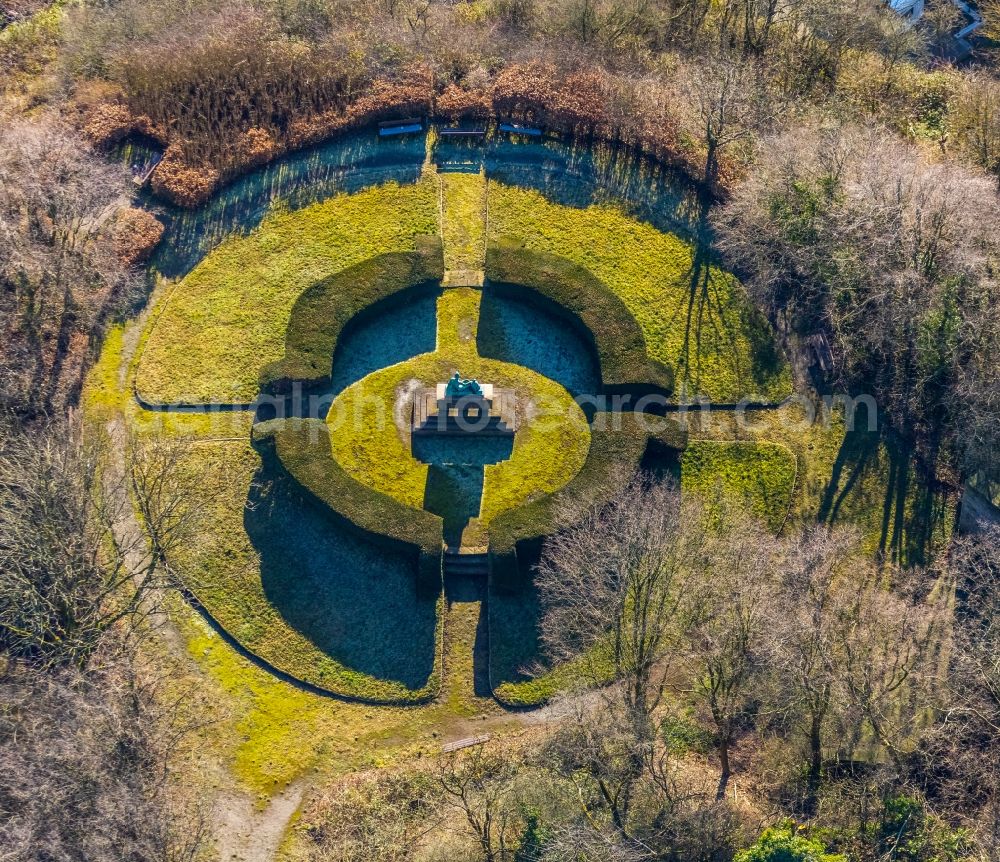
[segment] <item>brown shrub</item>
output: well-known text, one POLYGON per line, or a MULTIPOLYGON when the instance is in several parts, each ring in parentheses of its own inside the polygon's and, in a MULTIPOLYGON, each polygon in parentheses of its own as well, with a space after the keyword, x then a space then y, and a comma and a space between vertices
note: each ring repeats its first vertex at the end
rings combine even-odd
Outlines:
POLYGON ((435 101, 435 113, 452 119, 463 117, 486 118, 493 112, 493 102, 491 93, 478 89, 464 89, 452 83, 448 85, 444 91, 438 95, 435 101))
POLYGON ((116 102, 98 104, 91 109, 83 124, 83 132, 96 147, 108 147, 120 141, 135 130, 136 121, 128 107, 116 102))
POLYGON ((494 83, 492 97, 494 106, 499 112, 568 133, 585 131, 594 132, 608 123, 600 76, 592 71, 564 74, 550 64, 532 63, 507 67, 498 74, 494 83))
MULTIPOLYGON (((574 136, 591 136, 632 146, 675 167, 697 175, 696 157, 682 142, 681 125, 668 88, 659 83, 639 82, 596 71, 563 71, 553 65, 536 62, 509 66, 499 72, 492 84, 461 86, 451 82, 435 97, 435 77, 429 66, 409 67, 398 79, 376 79, 351 101, 316 113, 308 110, 290 122, 285 133, 255 125, 241 132, 219 157, 197 157, 197 149, 178 139, 170 140, 163 160, 152 175, 152 191, 184 207, 202 203, 224 182, 243 171, 266 163, 290 151, 313 145, 344 131, 387 119, 434 113, 445 118, 505 116, 574 136)), ((95 140, 114 141, 131 132, 141 132, 165 144, 168 140, 165 129, 146 116, 133 116, 119 103, 111 103, 92 113, 95 140)))
POLYGON ((147 260, 162 237, 164 230, 163 224, 149 211, 137 208, 127 208, 119 215, 115 228, 114 237, 116 254, 127 266, 133 266, 147 260))
POLYGON ((493 104, 497 113, 572 135, 589 135, 610 141, 624 143, 694 176, 698 173, 697 157, 690 147, 684 144, 680 121, 671 90, 659 82, 637 81, 596 71, 564 73, 550 64, 532 63, 509 66, 497 75, 493 88, 493 104))
POLYGON ((281 153, 282 148, 272 135, 267 130, 257 127, 246 130, 240 137, 235 144, 236 165, 245 169, 252 168, 266 163, 281 153))
POLYGON ((337 132, 390 118, 403 117, 409 114, 424 114, 430 111, 433 99, 434 85, 433 75, 427 67, 418 67, 409 70, 400 81, 376 80, 369 91, 343 108, 337 108, 295 121, 291 124, 287 139, 287 149, 296 149, 322 140, 337 132))
POLYGON ((151 177, 151 187, 154 193, 162 196, 178 205, 192 207, 204 202, 218 186, 220 181, 220 171, 209 165, 190 165, 184 161, 179 144, 172 143, 167 149, 162 160, 157 166, 151 177))

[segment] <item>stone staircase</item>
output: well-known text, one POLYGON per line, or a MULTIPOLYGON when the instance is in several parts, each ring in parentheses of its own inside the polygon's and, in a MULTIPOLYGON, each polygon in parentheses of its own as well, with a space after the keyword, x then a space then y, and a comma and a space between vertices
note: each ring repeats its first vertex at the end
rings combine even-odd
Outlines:
POLYGON ((490 568, 488 553, 461 553, 451 550, 447 550, 444 555, 443 570, 445 577, 450 576, 480 577, 484 578, 488 577, 490 568))
POLYGON ((480 269, 458 269, 456 270, 446 270, 442 282, 442 286, 447 288, 460 287, 482 288, 485 278, 484 270, 480 269))

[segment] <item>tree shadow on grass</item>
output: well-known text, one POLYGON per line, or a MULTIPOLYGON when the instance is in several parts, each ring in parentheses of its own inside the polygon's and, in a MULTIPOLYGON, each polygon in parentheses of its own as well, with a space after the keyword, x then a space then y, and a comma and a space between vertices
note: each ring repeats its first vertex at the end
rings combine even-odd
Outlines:
POLYGON ((888 476, 886 481, 880 526, 878 550, 881 557, 903 566, 923 566, 930 563, 935 553, 937 542, 944 534, 945 519, 948 511, 947 496, 934 477, 925 475, 914 456, 913 450, 891 435, 886 435, 884 446, 888 459, 888 476))
POLYGON ((691 264, 683 277, 686 287, 687 302, 681 310, 684 337, 675 368, 675 387, 685 386, 690 394, 698 394, 703 381, 701 362, 710 342, 716 351, 723 353, 742 395, 757 395, 768 388, 781 370, 783 361, 770 326, 732 277, 716 268, 720 265, 708 240, 707 214, 702 214, 703 227, 696 233, 691 264), (740 346, 740 337, 747 339, 747 347, 740 346))
POLYGON ((866 405, 860 403, 854 418, 854 429, 846 432, 834 463, 829 482, 823 492, 816 519, 830 526, 864 518, 857 505, 878 515, 876 552, 880 558, 904 565, 924 565, 932 558, 936 536, 942 536, 947 512, 947 498, 934 480, 922 475, 915 463, 912 450, 890 433, 883 433, 884 429, 870 430, 866 405), (866 494, 865 479, 874 480, 881 496, 866 494))
POLYGON ((635 217, 660 229, 692 236, 699 227, 699 210, 696 193, 690 181, 677 172, 627 146, 572 139, 510 137, 498 135, 486 142, 485 163, 488 176, 507 184, 535 189, 551 201, 560 205, 582 208, 611 201, 625 205, 635 217))
POLYGON ((264 467, 255 476, 244 517, 244 526, 259 556, 263 588, 267 598, 288 624, 320 650, 348 668, 379 678, 399 682, 414 690, 425 685, 434 667, 436 602, 416 597, 416 561, 378 545, 360 536, 309 501, 281 471, 264 467))

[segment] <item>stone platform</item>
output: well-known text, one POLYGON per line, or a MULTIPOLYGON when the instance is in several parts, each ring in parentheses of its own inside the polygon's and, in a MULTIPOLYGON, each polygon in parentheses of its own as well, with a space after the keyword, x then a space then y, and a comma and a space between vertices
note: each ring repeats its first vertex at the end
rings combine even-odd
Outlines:
POLYGON ((445 396, 446 384, 439 384, 434 388, 423 388, 414 392, 411 425, 411 434, 418 435, 512 436, 516 431, 516 393, 509 389, 495 389, 492 384, 482 384, 483 396, 464 396, 457 398, 449 398, 445 396), (459 423, 459 412, 464 412, 466 423, 459 423))

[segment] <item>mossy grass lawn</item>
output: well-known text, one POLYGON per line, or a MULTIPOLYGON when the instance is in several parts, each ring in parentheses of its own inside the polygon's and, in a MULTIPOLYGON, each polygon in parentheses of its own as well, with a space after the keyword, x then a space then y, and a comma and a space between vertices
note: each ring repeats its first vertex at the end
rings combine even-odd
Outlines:
POLYGON ((769 442, 722 441, 691 441, 681 456, 681 491, 696 496, 710 507, 731 504, 747 509, 752 516, 766 523, 771 530, 777 531, 782 527, 791 505, 797 467, 794 453, 784 444, 769 442))
POLYGON ((213 251, 171 290, 147 340, 135 384, 141 397, 152 403, 247 402, 257 396, 259 372, 264 365, 281 358, 291 309, 300 292, 323 278, 384 252, 415 250, 415 237, 438 234, 437 181, 430 175, 411 185, 389 183, 352 194, 339 195, 297 211, 276 211, 248 236, 233 236, 213 251))
POLYGON ((513 389, 526 404, 509 459, 484 466, 482 501, 478 521, 485 528, 498 513, 564 486, 580 469, 587 458, 590 436, 584 413, 561 386, 526 368, 480 357, 476 350, 476 329, 482 292, 467 287, 444 290, 438 301, 438 350, 374 373, 345 390, 332 405, 328 418, 333 458, 355 479, 414 508, 423 508, 428 488, 428 464, 417 460, 411 452, 407 395, 419 386, 432 386, 447 379, 456 371, 502 388, 513 389))
POLYGON ((445 249, 445 267, 449 270, 478 270, 483 268, 486 239, 486 179, 481 173, 446 172, 439 175, 441 186, 442 235, 445 249))
POLYGON ((746 396, 778 401, 791 393, 791 373, 776 350, 771 329, 755 310, 740 282, 714 264, 706 250, 631 217, 614 205, 602 205, 579 209, 550 202, 539 192, 490 181, 488 189, 489 243, 517 240, 529 249, 560 255, 588 269, 622 299, 643 329, 650 357, 673 367, 675 392, 686 391, 688 396, 704 395, 717 402, 735 402, 746 396))
MULTIPOLYGON (((210 782, 205 792, 215 792, 219 776, 210 766, 217 756, 232 772, 240 787, 251 791, 262 808, 270 797, 306 774, 329 776, 393 765, 412 758, 429 758, 439 753, 442 742, 482 733, 486 728, 478 716, 497 711, 490 703, 434 703, 422 706, 374 706, 326 698, 287 683, 247 660, 222 639, 191 608, 178 600, 170 602, 170 613, 185 644, 187 654, 176 660, 169 683, 175 686, 174 697, 189 705, 194 698, 204 705, 204 712, 215 719, 193 728, 195 754, 187 765, 191 782, 210 782)), ((488 731, 495 732, 515 725, 510 718, 491 714, 488 731)))

